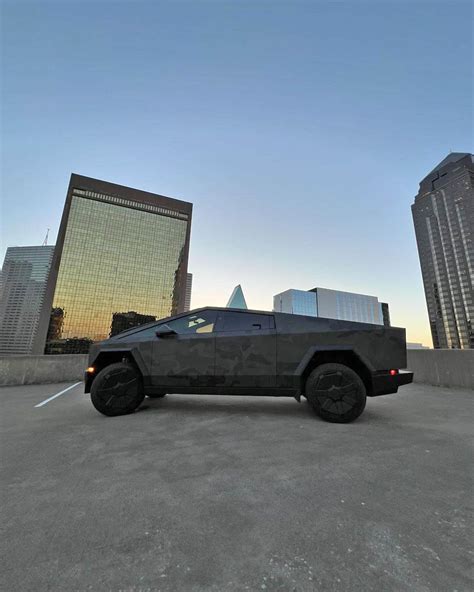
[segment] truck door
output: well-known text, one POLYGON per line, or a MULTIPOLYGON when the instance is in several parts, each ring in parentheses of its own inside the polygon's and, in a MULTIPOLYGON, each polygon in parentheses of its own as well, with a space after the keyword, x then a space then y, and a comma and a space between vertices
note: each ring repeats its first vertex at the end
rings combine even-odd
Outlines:
POLYGON ((264 314, 230 311, 219 311, 215 331, 215 387, 271 388, 276 386, 276 336, 274 316, 270 314, 264 314))
POLYGON ((214 327, 217 313, 212 310, 205 310, 170 321, 167 325, 174 333, 156 337, 153 343, 152 376, 152 385, 167 388, 192 387, 209 387, 214 385, 215 341, 214 327))

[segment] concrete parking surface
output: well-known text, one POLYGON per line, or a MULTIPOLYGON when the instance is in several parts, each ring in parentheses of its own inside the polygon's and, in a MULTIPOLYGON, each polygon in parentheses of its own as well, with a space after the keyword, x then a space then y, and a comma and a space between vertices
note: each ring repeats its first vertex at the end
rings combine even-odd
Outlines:
POLYGON ((472 499, 471 444, 474 392, 417 385, 405 386, 398 395, 369 399, 365 414, 355 423, 347 425, 328 424, 315 417, 305 401, 299 404, 293 399, 173 395, 161 400, 148 399, 134 415, 108 419, 95 411, 80 384, 38 408, 39 403, 72 384, 5 387, 1 391, 4 532, 1 539, 3 562, 3 591, 109 591, 144 592, 167 591, 381 591, 459 592, 472 590, 470 508, 472 499))

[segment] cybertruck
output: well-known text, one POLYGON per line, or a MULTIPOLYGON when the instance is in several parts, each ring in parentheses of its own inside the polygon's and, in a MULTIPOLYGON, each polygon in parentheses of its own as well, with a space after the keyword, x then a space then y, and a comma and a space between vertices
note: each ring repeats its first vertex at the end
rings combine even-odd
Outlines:
POLYGON ((404 329, 369 324, 290 314, 208 307, 195 310, 131 329, 91 346, 84 392, 90 393, 93 406, 107 417, 128 414, 138 408, 146 396, 156 398, 172 393, 257 395, 305 397, 318 415, 329 422, 345 423, 356 419, 364 410, 367 397, 396 393, 399 386, 412 382, 413 374, 399 370, 406 367, 406 342, 404 329))

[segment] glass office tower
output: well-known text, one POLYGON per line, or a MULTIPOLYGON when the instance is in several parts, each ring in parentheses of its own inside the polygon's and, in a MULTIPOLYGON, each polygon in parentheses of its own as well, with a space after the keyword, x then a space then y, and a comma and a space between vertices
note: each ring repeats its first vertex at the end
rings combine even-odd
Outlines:
POLYGON ((474 348, 474 155, 467 153, 451 153, 442 161, 421 181, 418 193, 412 206, 412 211, 429 318, 434 348, 458 348, 465 349, 474 348))
POLYGON ((38 329, 41 311, 45 295, 47 282, 54 251, 54 246, 27 246, 23 247, 8 247, 2 270, 2 280, 0 288, 0 355, 29 354, 35 353, 34 345, 38 329))
POLYGON ((85 353, 92 342, 105 339, 116 332, 120 324, 141 323, 154 318, 158 319, 184 311, 192 204, 186 202, 72 174, 57 243, 57 248, 49 283, 49 310, 44 310, 47 321, 42 328, 46 342, 45 353, 85 353))

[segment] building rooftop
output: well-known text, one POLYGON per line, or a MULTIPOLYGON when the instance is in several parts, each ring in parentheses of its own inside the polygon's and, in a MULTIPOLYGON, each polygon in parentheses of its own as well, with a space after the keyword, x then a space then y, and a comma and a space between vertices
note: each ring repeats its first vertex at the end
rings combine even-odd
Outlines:
POLYGON ((415 198, 415 201, 438 189, 447 183, 449 183, 452 177, 451 172, 455 173, 456 166, 449 167, 449 165, 454 165, 459 162, 463 161, 459 166, 461 171, 461 166, 464 165, 471 168, 474 163, 474 155, 467 152, 452 152, 446 156, 443 160, 439 162, 437 166, 420 181, 418 194, 415 198), (447 169, 442 173, 443 169, 447 169))
POLYGON ((427 176, 429 176, 438 171, 447 165, 453 163, 457 162, 463 158, 467 156, 471 156, 471 159, 474 163, 474 155, 468 153, 456 152, 452 152, 440 162, 427 176))
POLYGON ((401 388, 399 394, 369 399, 365 413, 355 424, 329 424, 318 419, 307 404, 283 397, 238 397, 178 395, 148 400, 139 413, 119 418, 100 418, 79 386, 39 408, 33 406, 69 384, 4 387, 0 401, 5 422, 2 444, 4 506, 8 514, 4 537, 4 590, 48 590, 220 590, 230 592, 245 590, 363 590, 367 592, 386 592, 469 589, 471 540, 467 512, 472 497, 470 437, 472 430, 468 409, 472 402, 472 391, 414 384, 401 388))

